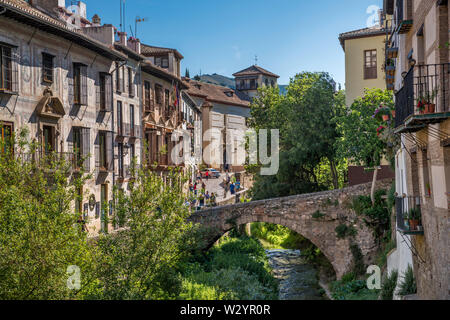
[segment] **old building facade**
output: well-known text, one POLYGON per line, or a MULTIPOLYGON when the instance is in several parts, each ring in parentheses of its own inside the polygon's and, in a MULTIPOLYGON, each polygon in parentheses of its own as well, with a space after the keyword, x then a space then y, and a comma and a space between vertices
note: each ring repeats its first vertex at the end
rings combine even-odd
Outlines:
POLYGON ((386 48, 386 69, 392 76, 392 80, 387 79, 388 85, 395 90, 396 112, 395 124, 396 132, 401 138, 401 148, 396 156, 397 208, 397 250, 390 255, 388 265, 390 270, 397 269, 402 273, 408 263, 412 263, 417 284, 417 295, 422 299, 449 299, 450 279, 449 219, 450 163, 449 137, 450 133, 450 96, 449 23, 450 9, 447 1, 437 0, 390 0, 384 2, 384 13, 393 21, 386 48))
POLYGON ((235 77, 235 88, 241 92, 252 98, 256 96, 259 88, 263 86, 270 87, 276 87, 279 76, 257 65, 253 65, 232 75, 235 77))
POLYGON ((193 80, 188 78, 184 78, 184 82, 188 88, 186 91, 190 97, 194 100, 197 105, 201 106, 203 139, 202 143, 203 163, 209 167, 222 170, 230 170, 236 172, 244 171, 245 152, 243 151, 244 135, 247 128, 246 120, 250 115, 250 103, 251 99, 245 93, 225 87, 193 80))
MULTIPOLYGON (((94 178, 78 191, 83 200, 75 202, 75 210, 84 216, 89 223, 89 230, 94 233, 107 229, 107 225, 101 221, 110 213, 106 206, 112 198, 112 186, 114 182, 114 160, 113 142, 114 141, 112 75, 116 61, 121 64, 127 60, 126 56, 110 47, 69 27, 64 20, 50 14, 51 2, 33 1, 33 6, 24 1, 1 1, 0 30, 10 30, 0 34, 2 57, 1 61, 2 79, 0 94, 1 98, 0 122, 12 132, 27 126, 31 138, 41 144, 41 149, 34 157, 50 156, 67 160, 72 164, 74 175, 82 167, 87 171, 93 173, 94 178), (38 9, 42 3, 45 9, 38 9)), ((55 1, 56 10, 64 12, 65 8, 59 6, 55 1)))
MULTIPOLYGON (((371 89, 376 88, 386 90, 386 77, 384 65, 386 30, 382 16, 379 23, 372 27, 355 30, 340 34, 339 39, 341 46, 345 53, 345 84, 346 104, 349 108, 356 99, 363 96, 366 89, 371 89)), ((355 165, 349 162, 348 171, 348 184, 351 186, 372 181, 373 177, 373 171, 366 171, 363 166, 355 165)), ((381 164, 381 168, 378 172, 377 177, 378 180, 394 177, 394 172, 387 161, 383 160, 381 164)))

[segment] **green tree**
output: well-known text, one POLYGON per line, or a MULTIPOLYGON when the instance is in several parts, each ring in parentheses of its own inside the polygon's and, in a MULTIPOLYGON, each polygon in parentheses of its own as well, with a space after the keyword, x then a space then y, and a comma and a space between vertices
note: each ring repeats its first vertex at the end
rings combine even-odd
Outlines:
POLYGON ((185 75, 186 78, 190 78, 190 73, 188 68, 186 68, 185 75))
POLYGON ((29 142, 27 130, 23 130, 9 145, 17 145, 13 153, 10 147, 4 148, 5 141, 0 141, 0 163, 0 299, 68 299, 79 298, 95 276, 92 272, 97 251, 87 242, 87 236, 82 230, 78 222, 79 214, 75 213, 72 206, 76 196, 76 189, 83 184, 86 177, 83 173, 72 175, 71 164, 55 154, 39 157, 40 146, 29 142), (67 286, 69 265, 80 267, 81 287, 71 289, 67 286))
MULTIPOLYGON (((337 157, 335 141, 339 138, 336 120, 341 114, 343 107, 343 93, 335 93, 332 78, 326 73, 315 73, 305 72, 296 75, 290 82, 285 96, 280 95, 278 89, 264 87, 259 89, 258 95, 254 100, 251 106, 251 113, 250 126, 257 130, 264 129, 280 129, 280 170, 276 176, 260 176, 256 174, 254 187, 252 191, 255 199, 269 198, 317 191, 332 188, 338 188, 340 179, 338 167, 344 160, 337 157), (328 172, 317 169, 326 162, 330 168, 328 172), (331 179, 323 179, 322 173, 332 177, 331 179)), ((257 173, 258 166, 253 166, 252 171, 257 173)))
POLYGON ((342 136, 337 144, 340 154, 358 165, 374 168, 373 185, 371 194, 372 202, 375 202, 375 184, 379 167, 383 158, 388 156, 390 148, 394 147, 394 145, 388 146, 387 142, 379 137, 377 131, 380 127, 380 122, 374 115, 377 108, 381 106, 391 108, 394 106, 392 93, 388 90, 374 89, 367 89, 362 97, 356 99, 344 115, 339 118, 339 130, 342 136))
POLYGON ((97 271, 99 278, 97 291, 86 298, 119 299, 163 299, 176 298, 181 291, 182 281, 176 266, 195 246, 194 228, 185 220, 190 214, 189 208, 184 203, 183 185, 186 180, 179 173, 171 172, 165 181, 155 173, 146 169, 140 169, 132 173, 136 180, 131 183, 128 194, 119 189, 115 189, 115 197, 113 225, 124 229, 110 236, 101 236, 98 241, 98 246, 102 255, 102 260, 97 271))

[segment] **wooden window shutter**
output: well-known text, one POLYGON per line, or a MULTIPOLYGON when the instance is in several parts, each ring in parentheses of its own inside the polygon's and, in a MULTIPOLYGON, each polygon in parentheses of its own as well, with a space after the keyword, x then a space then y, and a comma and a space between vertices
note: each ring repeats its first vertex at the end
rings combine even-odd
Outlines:
POLYGON ((81 132, 82 138, 82 152, 83 156, 85 159, 83 164, 84 168, 86 171, 90 171, 90 129, 88 128, 82 128, 81 132))
POLYGON ((135 96, 135 74, 133 72, 132 68, 130 68, 128 69, 129 73, 129 80, 130 82, 129 95, 133 97, 135 96))
POLYGON ((108 171, 112 171, 113 169, 113 162, 114 158, 113 151, 114 148, 113 147, 112 132, 107 132, 106 137, 106 142, 105 140, 106 148, 106 155, 107 167, 108 171))
POLYGON ((105 105, 106 111, 111 112, 112 112, 113 108, 112 89, 113 84, 112 83, 112 76, 109 74, 105 74, 105 105))
POLYGON ((74 72, 74 66, 73 64, 69 64, 69 68, 67 77, 68 79, 68 101, 70 105, 73 105, 74 103, 74 76, 73 78, 74 72))
POLYGON ((95 144, 94 143, 95 149, 95 167, 98 168, 100 167, 100 132, 98 132, 95 144))
POLYGON ((124 84, 124 80, 125 76, 124 75, 125 71, 123 65, 120 69, 119 74, 119 80, 120 92, 124 92, 125 91, 124 84))
POLYGON ((95 81, 96 100, 96 109, 98 112, 101 108, 101 89, 102 83, 101 78, 102 74, 101 73, 97 73, 95 81))
POLYGON ((86 106, 88 105, 88 93, 87 78, 88 80, 87 71, 87 66, 83 65, 80 65, 80 104, 86 106))
POLYGON ((17 48, 13 48, 11 51, 11 91, 16 93, 19 92, 18 65, 18 59, 17 48))

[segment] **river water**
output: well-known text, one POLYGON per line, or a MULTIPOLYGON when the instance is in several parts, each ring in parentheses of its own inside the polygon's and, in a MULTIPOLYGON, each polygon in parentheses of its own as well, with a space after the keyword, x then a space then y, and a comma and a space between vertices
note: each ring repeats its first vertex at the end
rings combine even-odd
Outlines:
POLYGON ((318 271, 311 265, 305 262, 301 255, 300 250, 266 250, 270 265, 273 270, 274 277, 279 280, 279 300, 322 300, 324 299, 319 291, 320 289, 318 277, 318 271))

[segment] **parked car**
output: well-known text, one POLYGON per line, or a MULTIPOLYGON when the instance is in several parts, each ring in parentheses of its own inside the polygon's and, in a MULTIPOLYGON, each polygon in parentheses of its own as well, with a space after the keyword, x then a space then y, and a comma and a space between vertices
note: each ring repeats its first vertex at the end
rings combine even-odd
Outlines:
POLYGON ((201 171, 201 174, 202 178, 206 178, 206 172, 209 172, 209 176, 210 178, 214 178, 218 179, 220 176, 220 172, 217 170, 212 168, 208 168, 208 169, 201 171))

